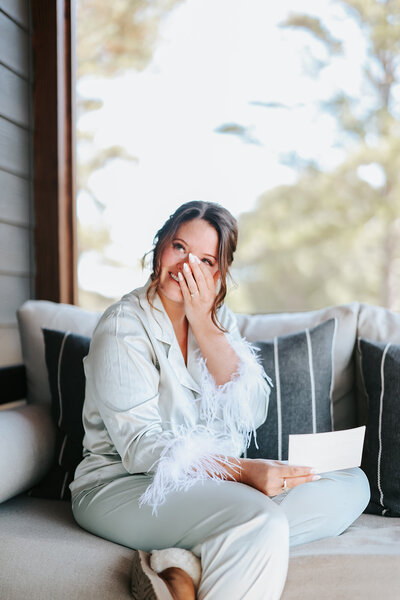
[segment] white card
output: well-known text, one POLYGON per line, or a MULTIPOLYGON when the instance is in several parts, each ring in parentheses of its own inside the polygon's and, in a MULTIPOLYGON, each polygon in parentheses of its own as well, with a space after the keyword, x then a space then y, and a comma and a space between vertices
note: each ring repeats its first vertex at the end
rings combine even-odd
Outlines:
POLYGON ((288 463, 294 465, 309 466, 315 468, 317 473, 321 473, 360 466, 361 462, 363 445, 365 433, 365 426, 355 428, 331 432, 311 434, 289 435, 289 442, 288 463))

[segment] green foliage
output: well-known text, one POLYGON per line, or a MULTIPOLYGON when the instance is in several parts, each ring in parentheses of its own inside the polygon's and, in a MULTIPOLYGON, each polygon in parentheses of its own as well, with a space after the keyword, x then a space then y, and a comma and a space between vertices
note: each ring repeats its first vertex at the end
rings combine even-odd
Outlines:
MULTIPOLYGON (((334 115, 344 134, 353 140, 352 150, 340 166, 330 173, 322 172, 316 164, 302 158, 301 148, 281 159, 288 164, 295 162, 301 173, 296 184, 273 189, 261 195, 255 210, 240 217, 239 245, 233 276, 241 285, 229 295, 228 302, 235 310, 253 312, 314 309, 326 305, 358 300, 400 309, 400 125, 393 89, 400 83, 400 0, 336 0, 359 26, 368 43, 368 62, 360 65, 370 100, 368 109, 360 110, 360 98, 351 97, 342 91, 320 105, 323 109, 334 115), (373 185, 362 178, 362 169, 367 165, 373 165, 382 172, 382 181, 373 185)), ((163 19, 184 0, 114 0, 110 2, 78 0, 78 79, 88 74, 111 78, 128 69, 143 70, 151 61, 163 19)), ((314 77, 344 50, 342 43, 320 19, 303 14, 292 14, 282 26, 306 33, 325 47, 326 60, 315 57, 314 77)), ((113 159, 137 160, 118 146, 94 154, 86 163, 79 165, 78 188, 94 196, 89 184, 89 175, 113 159)), ((100 219, 96 227, 80 227, 80 249, 105 249, 110 242, 106 227, 100 219)), ((218 132, 238 136, 248 143, 258 143, 245 126, 227 122, 218 132)), ((78 98, 78 113, 99 110, 101 100, 78 98)), ((79 141, 91 145, 93 140, 92 132, 79 131, 79 141)), ((273 110, 277 103, 265 103, 265 110, 273 110)), ((93 197, 100 214, 103 206, 93 197)))
MULTIPOLYGON (((360 67, 369 86, 369 93, 374 100, 368 113, 357 111, 359 99, 340 93, 324 105, 334 114, 344 133, 351 134, 358 144, 338 169, 328 173, 305 167, 296 185, 277 188, 262 194, 254 211, 243 215, 239 221, 241 235, 234 274, 241 284, 242 290, 232 293, 229 302, 233 309, 250 312, 316 309, 326 305, 359 300, 400 310, 400 120, 394 109, 393 87, 399 83, 400 69, 400 1, 353 0, 340 3, 358 23, 368 40, 369 63, 360 67), (382 183, 368 183, 360 176, 365 165, 372 165, 382 173, 382 183)), ((340 50, 340 45, 319 20, 305 15, 291 15, 284 26, 306 31, 325 44, 332 56, 340 50)))
POLYGON ((342 45, 341 41, 336 39, 323 24, 319 19, 305 14, 291 14, 288 18, 281 26, 290 27, 299 29, 303 29, 308 32, 325 45, 328 51, 332 54, 338 54, 342 52, 342 45))
POLYGON ((77 14, 77 44, 79 49, 78 78, 84 75, 99 75, 103 77, 110 77, 129 69, 143 70, 151 61, 155 45, 159 37, 160 25, 163 19, 181 0, 114 0, 110 1, 88 0, 79 0, 77 14))

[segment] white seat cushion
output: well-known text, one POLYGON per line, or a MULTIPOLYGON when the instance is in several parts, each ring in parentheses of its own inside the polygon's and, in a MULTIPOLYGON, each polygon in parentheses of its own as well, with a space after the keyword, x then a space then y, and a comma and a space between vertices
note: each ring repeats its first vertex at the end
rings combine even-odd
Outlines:
POLYGON ((0 505, 0 529, 1 533, 0 556, 1 571, 0 580, 0 598, 10 600, 19 600, 28 596, 30 600, 68 600, 75 599, 96 600, 100 598, 106 600, 131 600, 130 589, 133 550, 98 537, 83 530, 74 521, 70 503, 54 500, 46 500, 20 496, 0 505))
POLYGON ((362 514, 351 527, 339 536, 297 546, 291 550, 288 575, 282 600, 360 600, 375 600, 379 598, 395 599, 400 597, 400 518, 388 518, 372 515, 362 514))
MULTIPOLYGON (((3 534, 0 549, 1 576, 0 581, 0 597, 15 600, 25 597, 28 589, 30 599, 56 598, 60 600, 67 600, 71 598, 128 600, 130 596, 130 580, 133 550, 105 540, 83 530, 74 522, 70 504, 65 502, 38 499, 20 496, 0 505, 0 530, 3 534)), ((390 600, 400 597, 400 519, 363 515, 341 536, 298 546, 292 549, 287 580, 281 600, 375 600, 382 597, 390 600)))

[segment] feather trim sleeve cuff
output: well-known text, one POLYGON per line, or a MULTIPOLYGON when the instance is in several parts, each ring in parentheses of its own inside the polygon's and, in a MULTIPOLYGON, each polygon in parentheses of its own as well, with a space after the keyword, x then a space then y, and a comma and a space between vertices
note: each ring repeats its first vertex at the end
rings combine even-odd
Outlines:
POLYGON ((201 393, 198 399, 200 416, 202 423, 191 427, 181 425, 163 433, 159 438, 156 449, 159 456, 149 470, 154 473, 154 478, 140 499, 140 505, 146 504, 153 507, 153 514, 157 514, 158 508, 163 503, 170 492, 185 490, 197 482, 208 479, 218 480, 227 479, 233 470, 240 474, 240 467, 232 458, 240 456, 249 445, 253 434, 256 442, 256 429, 266 418, 271 382, 258 361, 255 349, 243 339, 238 340, 226 333, 229 341, 239 358, 238 370, 230 381, 221 386, 217 386, 206 365, 206 361, 200 356, 201 376, 201 393))
POLYGON ((240 468, 237 463, 229 459, 232 449, 231 441, 227 436, 210 431, 206 426, 199 425, 188 428, 182 425, 173 433, 169 431, 162 434, 157 447, 162 446, 161 455, 149 470, 154 472, 154 479, 140 498, 140 505, 146 504, 153 507, 153 514, 157 514, 159 505, 163 504, 167 495, 173 491, 180 491, 188 489, 197 482, 209 479, 220 481, 228 478, 232 469, 240 474, 240 468))
POLYGON ((274 385, 259 362, 256 349, 244 339, 237 339, 229 334, 225 334, 230 344, 239 358, 239 367, 232 379, 223 385, 217 386, 212 376, 208 371, 205 360, 201 357, 201 379, 200 418, 208 424, 218 423, 232 439, 236 447, 237 456, 243 453, 250 443, 252 434, 254 435, 255 443, 257 447, 256 430, 265 420, 267 415, 270 388, 274 385))

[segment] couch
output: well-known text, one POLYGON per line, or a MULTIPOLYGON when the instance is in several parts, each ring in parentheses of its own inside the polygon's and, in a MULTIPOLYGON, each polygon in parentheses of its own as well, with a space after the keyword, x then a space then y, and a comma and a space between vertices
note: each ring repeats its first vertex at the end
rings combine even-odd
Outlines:
MULTIPOLYGON (((100 315, 76 307, 43 301, 27 301, 18 312, 19 327, 24 365, 1 369, 0 452, 0 599, 5 600, 19 600, 28 596, 32 600, 106 599, 130 599, 132 550, 97 537, 81 529, 73 519, 70 502, 32 497, 28 491, 45 477, 55 459, 56 426, 50 409, 51 397, 46 369, 42 328, 71 332, 90 337, 100 315)), ((292 548, 288 575, 282 600, 366 600, 384 597, 390 600, 400 598, 400 518, 365 513, 340 536, 292 548)), ((400 315, 385 309, 355 302, 311 312, 261 315, 238 315, 238 323, 242 334, 250 341, 286 339, 300 331, 309 331, 332 318, 335 324, 331 347, 331 367, 330 402, 334 429, 343 429, 367 423, 369 408, 367 395, 357 353, 360 337, 378 343, 400 344, 400 315)))

